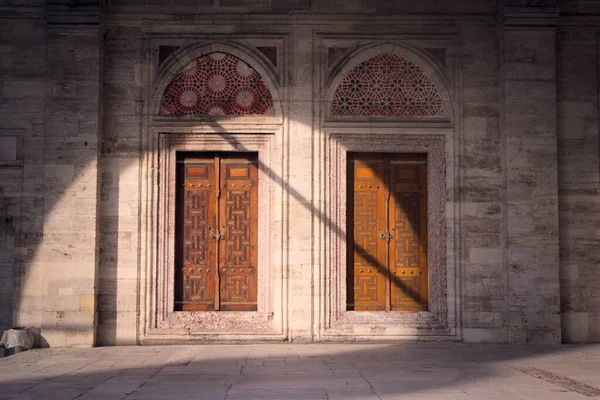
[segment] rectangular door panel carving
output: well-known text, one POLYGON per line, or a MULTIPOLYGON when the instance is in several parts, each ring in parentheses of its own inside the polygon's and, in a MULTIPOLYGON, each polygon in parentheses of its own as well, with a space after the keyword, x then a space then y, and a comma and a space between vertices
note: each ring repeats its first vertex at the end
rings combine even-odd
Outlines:
POLYGON ((350 175, 352 184, 348 202, 352 211, 349 215, 354 221, 351 233, 352 250, 349 255, 349 267, 347 275, 354 283, 348 292, 348 309, 360 311, 376 311, 385 310, 386 304, 386 251, 385 242, 379 237, 380 233, 386 231, 385 221, 386 207, 384 176, 384 164, 382 160, 363 160, 355 159, 351 168, 350 175))
POLYGON ((215 242, 210 240, 209 234, 212 228, 216 227, 216 200, 214 183, 215 177, 215 167, 214 160, 189 159, 178 163, 178 200, 179 205, 178 222, 179 231, 176 242, 180 259, 177 263, 176 280, 183 283, 176 286, 176 309, 185 311, 204 310, 214 310, 215 288, 213 283, 216 278, 216 266, 215 242))
POLYGON ((208 311, 221 310, 252 311, 257 309, 257 243, 258 177, 256 157, 250 154, 226 153, 222 154, 207 154, 203 157, 180 155, 177 168, 176 231, 175 311, 208 311))
POLYGON ((393 191, 390 203, 390 226, 393 237, 390 242, 390 276, 392 287, 391 310, 415 311, 427 309, 427 249, 426 168, 426 164, 397 163, 392 160, 390 164, 391 185, 393 191))
POLYGON ((256 272, 257 250, 257 172, 256 163, 249 159, 231 159, 222 161, 221 175, 222 195, 220 201, 220 210, 221 232, 225 235, 220 242, 220 251, 223 255, 219 268, 221 279, 220 291, 221 295, 221 305, 223 310, 256 310, 257 302, 257 276, 256 272))
POLYGON ((427 172, 425 155, 393 155, 381 154, 353 154, 349 156, 348 177, 348 230, 347 309, 358 311, 416 311, 427 310, 428 299, 427 250, 427 172))

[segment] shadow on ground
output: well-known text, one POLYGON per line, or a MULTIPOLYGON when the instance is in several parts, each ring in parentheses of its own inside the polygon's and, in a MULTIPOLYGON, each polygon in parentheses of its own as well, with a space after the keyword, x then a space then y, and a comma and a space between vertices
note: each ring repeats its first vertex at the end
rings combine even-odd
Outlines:
POLYGON ((0 399, 228 399, 474 399, 584 399, 600 395, 600 345, 537 346, 533 345, 490 345, 451 343, 405 343, 401 344, 283 344, 115 347, 75 349, 37 349, 0 360, 0 399))

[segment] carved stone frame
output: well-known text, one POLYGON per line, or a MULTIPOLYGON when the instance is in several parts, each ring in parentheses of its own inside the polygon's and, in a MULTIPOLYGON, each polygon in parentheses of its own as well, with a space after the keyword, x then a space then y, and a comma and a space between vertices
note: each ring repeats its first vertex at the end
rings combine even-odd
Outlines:
POLYGON ((160 133, 159 137, 158 150, 159 154, 158 217, 158 246, 156 276, 151 281, 154 307, 152 307, 153 321, 150 331, 152 335, 163 334, 172 335, 183 334, 187 336, 216 337, 221 340, 269 335, 281 335, 281 298, 282 274, 275 271, 271 257, 271 250, 273 218, 273 189, 270 174, 273 169, 274 135, 264 134, 244 134, 160 133), (258 305, 258 310, 254 312, 196 312, 174 311, 175 229, 175 206, 174 201, 176 189, 176 153, 179 151, 257 152, 259 165, 258 192, 258 305))
MULTIPOLYGON (((331 35, 320 37, 328 44, 319 43, 323 47, 332 46, 351 47, 345 57, 337 61, 329 68, 315 68, 320 77, 318 89, 323 100, 316 108, 321 117, 318 123, 322 136, 323 153, 326 157, 322 196, 325 205, 325 217, 321 225, 323 249, 323 266, 318 270, 316 278, 323 282, 314 305, 320 311, 314 333, 320 341, 460 340, 461 332, 460 262, 458 258, 460 246, 460 204, 457 189, 460 179, 458 164, 460 149, 459 143, 460 121, 457 117, 459 108, 454 83, 458 79, 454 68, 455 50, 452 46, 452 37, 448 37, 438 43, 447 50, 449 63, 441 64, 421 48, 438 46, 431 41, 415 38, 388 41, 366 40, 354 48, 348 44, 361 41, 348 35, 331 35), (424 312, 380 312, 346 311, 346 202, 347 152, 424 153, 428 156, 428 248, 429 284, 429 310, 424 312), (444 105, 444 117, 332 117, 329 113, 329 104, 339 83, 352 68, 370 57, 389 51, 408 58, 424 70, 437 86, 444 105)), ((326 65, 322 56, 321 65, 326 65)))
POLYGON ((218 42, 201 42, 184 46, 170 57, 154 75, 153 69, 158 67, 151 58, 147 57, 146 116, 143 129, 140 194, 141 198, 140 231, 140 303, 139 342, 143 344, 169 343, 199 341, 281 341, 287 337, 287 281, 281 258, 288 239, 280 232, 283 228, 282 217, 287 208, 276 206, 281 203, 280 181, 284 179, 282 151, 275 143, 284 143, 287 131, 283 116, 283 90, 274 73, 255 55, 253 50, 237 42, 227 40, 218 42), (257 152, 259 161, 258 206, 258 311, 197 312, 174 311, 174 271, 175 267, 174 246, 175 218, 174 207, 176 151, 213 152, 257 152), (215 51, 232 54, 248 63, 260 73, 273 95, 275 116, 257 116, 194 118, 158 116, 158 109, 164 89, 179 70, 192 60, 215 51))
POLYGON ((447 180, 453 177, 446 175, 446 134, 344 134, 332 133, 329 137, 330 205, 329 248, 331 249, 328 272, 329 284, 326 290, 328 302, 324 325, 321 332, 323 340, 339 340, 344 337, 371 339, 397 337, 412 337, 420 335, 439 336, 452 335, 454 319, 449 321, 449 307, 456 297, 452 289, 455 281, 455 275, 452 264, 449 269, 447 262, 446 242, 448 237, 446 231, 447 180), (429 284, 429 310, 422 312, 366 312, 346 311, 346 230, 347 156, 348 152, 423 153, 427 153, 428 173, 428 244, 429 284))

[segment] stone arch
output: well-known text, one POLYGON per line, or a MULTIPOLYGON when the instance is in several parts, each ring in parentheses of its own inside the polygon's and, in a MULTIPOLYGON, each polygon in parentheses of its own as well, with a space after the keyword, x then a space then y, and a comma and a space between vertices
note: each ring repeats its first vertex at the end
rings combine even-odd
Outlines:
POLYGON ((151 98, 150 111, 151 115, 161 118, 184 117, 188 118, 209 119, 258 116, 265 117, 282 117, 282 110, 279 86, 275 73, 250 49, 233 42, 194 44, 184 47, 173 54, 157 76, 151 98), (191 98, 206 94, 205 100, 191 98), (210 72, 211 68, 220 71, 218 75, 210 72), (183 95, 183 102, 174 97, 183 95), (173 108, 175 99, 179 103, 173 108), (214 108, 221 107, 221 112, 214 108), (166 107, 170 101, 171 108, 166 107))
POLYGON ((348 117, 369 118, 378 118, 382 117, 408 119, 438 119, 447 120, 452 119, 453 110, 447 83, 442 71, 433 60, 420 51, 393 44, 377 44, 359 48, 335 69, 331 76, 326 94, 324 116, 335 119, 348 117))

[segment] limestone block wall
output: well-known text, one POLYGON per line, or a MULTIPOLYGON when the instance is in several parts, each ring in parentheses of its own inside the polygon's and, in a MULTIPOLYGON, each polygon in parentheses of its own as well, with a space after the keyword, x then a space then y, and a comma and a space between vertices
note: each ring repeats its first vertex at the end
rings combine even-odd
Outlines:
POLYGON ((51 346, 91 346, 95 341, 96 309, 96 249, 98 177, 97 172, 102 79, 102 60, 101 23, 97 9, 90 9, 83 15, 75 15, 61 6, 49 6, 46 11, 48 44, 47 49, 47 90, 44 172, 44 217, 43 238, 37 250, 36 267, 30 279, 40 279, 35 292, 31 294, 38 299, 37 309, 41 309, 41 329, 44 340, 51 346))
POLYGON ((504 25, 502 29, 501 70, 503 77, 501 119, 501 137, 504 154, 506 225, 505 231, 507 292, 505 293, 507 304, 506 314, 509 342, 539 342, 560 343, 559 286, 559 241, 556 112, 556 75, 555 42, 556 10, 505 9, 504 14, 504 25))
POLYGON ((559 28, 557 42, 558 178, 560 227, 560 272, 562 335, 565 342, 583 342, 600 340, 600 269, 600 183, 598 117, 598 57, 597 30, 581 26, 559 28))
POLYGON ((0 330, 20 324, 39 328, 41 320, 40 302, 36 300, 39 292, 22 287, 38 266, 36 262, 37 250, 43 235, 44 203, 44 140, 46 125, 45 107, 46 103, 47 37, 43 15, 38 12, 8 11, 0 13, 0 246, 0 330))
POLYGON ((0 290, 3 299, 2 326, 26 326, 36 328, 40 334, 40 344, 44 346, 89 346, 94 343, 95 329, 96 232, 97 192, 97 156, 99 133, 102 46, 97 9, 87 9, 81 14, 72 14, 60 6, 47 5, 46 9, 36 7, 10 8, 2 11, 2 88, 0 140, 1 150, 0 171, 3 177, 0 186, 3 219, 1 241, 3 286, 0 290))
POLYGON ((138 276, 139 259, 138 254, 139 184, 140 144, 141 104, 141 33, 139 28, 123 28, 108 26, 104 42, 104 75, 103 124, 101 154, 99 166, 100 182, 99 219, 98 322, 98 345, 137 344, 138 276))
MULTIPOLYGON (((448 255, 456 269, 457 287, 448 288, 458 307, 452 339, 512 343, 556 343, 600 340, 600 192, 600 157, 598 127, 598 22, 581 16, 592 3, 572 0, 536 2, 538 7, 506 8, 494 1, 307 1, 266 0, 178 3, 155 0, 140 2, 114 0, 108 6, 63 8, 55 4, 32 4, 21 9, 2 7, 0 32, 0 330, 13 324, 40 328, 43 345, 54 346, 138 344, 148 288, 158 278, 144 275, 144 266, 157 264, 154 251, 159 245, 156 203, 146 203, 160 178, 157 148, 147 133, 159 134, 163 128, 177 133, 214 134, 227 129, 238 134, 272 134, 273 198, 271 272, 283 283, 277 289, 281 307, 279 340, 309 341, 318 338, 319 320, 326 319, 327 287, 333 278, 325 273, 331 249, 327 247, 327 215, 330 188, 326 188, 329 134, 414 134, 411 129, 442 137, 436 124, 370 122, 366 133, 350 123, 327 126, 319 112, 329 53, 319 40, 324 37, 339 48, 342 59, 355 48, 386 39, 402 46, 408 43, 443 67, 454 114, 444 127, 447 171, 452 187, 447 187, 446 224, 448 255), (280 85, 283 118, 266 125, 157 123, 147 110, 161 65, 182 46, 211 41, 231 40, 266 62, 252 46, 275 42, 279 53, 273 81, 280 85)), ((374 318, 370 327, 374 337, 383 337, 374 318)), ((506 6, 524 6, 522 1, 507 1, 506 6)), ((224 321, 214 316, 216 327, 224 321)))
POLYGON ((499 128, 500 98, 500 63, 498 51, 500 46, 495 20, 486 25, 464 25, 461 30, 462 46, 462 86, 461 90, 462 104, 462 160, 461 221, 462 243, 463 339, 469 341, 506 341, 506 274, 504 258, 504 219, 505 205, 502 149, 499 128))

